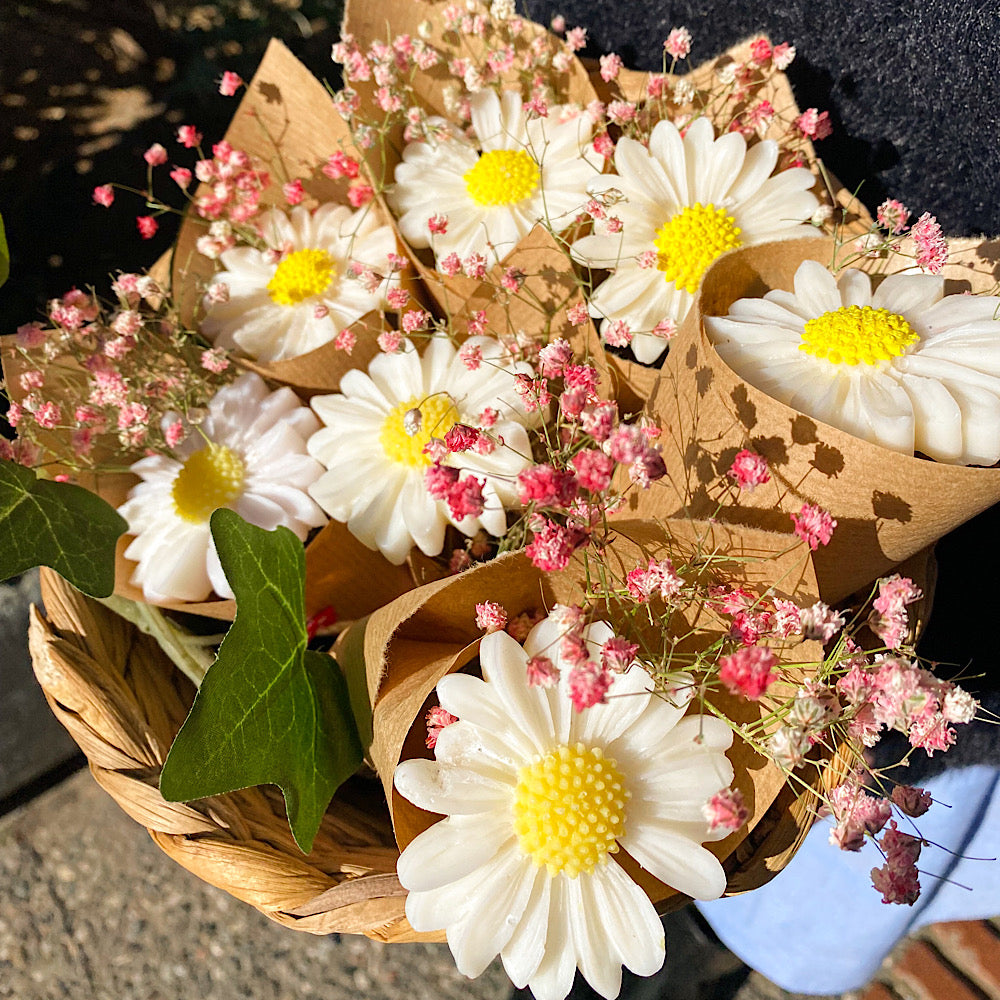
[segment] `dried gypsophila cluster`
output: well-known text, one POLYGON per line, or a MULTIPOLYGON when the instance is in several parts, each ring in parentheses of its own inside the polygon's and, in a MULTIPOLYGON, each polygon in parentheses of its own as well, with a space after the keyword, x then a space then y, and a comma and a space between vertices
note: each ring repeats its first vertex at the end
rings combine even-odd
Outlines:
POLYGON ((153 278, 126 272, 111 285, 117 301, 105 305, 92 293, 75 289, 49 303, 47 323, 33 322, 19 326, 14 342, 23 371, 18 377, 21 400, 11 400, 7 420, 17 430, 21 447, 14 459, 33 466, 44 466, 54 462, 72 471, 126 468, 137 451, 168 452, 187 432, 179 415, 190 425, 197 425, 212 395, 235 376, 226 352, 210 347, 182 323, 174 306, 153 278))
MULTIPOLYGON (((885 730, 903 731, 914 750, 922 749, 929 755, 947 750, 956 740, 955 726, 973 721, 979 705, 965 690, 921 667, 907 643, 909 628, 907 607, 922 596, 912 581, 896 574, 878 581, 867 616, 861 608, 850 617, 820 602, 808 607, 724 583, 701 585, 697 562, 676 566, 667 558, 636 565, 621 581, 612 580, 608 564, 592 558, 586 563, 593 607, 557 607, 552 613, 562 626, 559 649, 564 685, 576 712, 603 703, 614 677, 637 659, 657 679, 660 692, 672 697, 680 676, 687 687, 695 685, 703 706, 722 687, 738 697, 767 702, 768 709, 757 726, 738 726, 739 735, 789 774, 791 780, 816 747, 831 753, 846 746, 859 767, 826 801, 836 821, 830 841, 843 849, 858 851, 868 838, 876 841, 885 863, 872 871, 872 881, 886 902, 912 904, 921 892, 916 864, 921 838, 900 832, 890 820, 893 812, 914 818, 931 805, 928 793, 902 785, 875 797, 864 790, 864 780, 882 787, 885 779, 866 770, 862 751, 878 742, 885 730), (654 635, 670 636, 670 624, 696 605, 714 611, 727 637, 697 654, 677 655, 672 647, 686 638, 678 635, 655 650, 643 644, 642 630, 631 626, 637 612, 654 624, 654 635), (819 640, 829 651, 821 664, 783 664, 775 651, 803 639, 819 640), (596 607, 616 607, 619 626, 599 649, 589 648, 584 635, 596 607), (882 645, 867 654, 854 638, 868 628, 882 645), (803 666, 812 678, 801 682, 803 666)), ((523 613, 510 619, 499 601, 477 605, 477 624, 487 632, 504 629, 520 641, 542 613, 523 613)), ((766 464, 747 450, 738 454, 729 473, 734 489, 751 489, 768 479, 766 464)), ((561 679, 551 657, 537 654, 527 661, 528 685, 552 686, 561 679)), ((721 818, 739 816, 739 804, 727 797, 705 808, 721 818)), ((430 742, 450 720, 437 715, 428 719, 430 742)))

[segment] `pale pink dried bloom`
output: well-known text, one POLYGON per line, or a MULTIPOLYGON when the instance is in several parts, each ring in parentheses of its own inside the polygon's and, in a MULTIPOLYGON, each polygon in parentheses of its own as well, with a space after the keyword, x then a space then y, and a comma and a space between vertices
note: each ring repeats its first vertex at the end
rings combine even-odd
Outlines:
POLYGON ((619 636, 614 636, 603 644, 601 651, 601 661, 605 669, 613 673, 623 673, 634 661, 639 648, 637 644, 632 643, 619 636))
POLYGON ((488 633, 505 630, 507 622, 507 612, 501 604, 489 601, 476 604, 476 626, 488 633))
POLYGON ((766 460, 761 456, 747 449, 743 449, 736 454, 727 475, 734 480, 739 488, 747 492, 752 492, 757 486, 762 485, 771 480, 766 460))
POLYGON ((796 55, 796 48, 785 41, 773 47, 772 54, 772 59, 774 67, 780 71, 787 69, 794 59, 796 55))
POLYGON ((434 749, 442 729, 458 721, 458 717, 453 715, 438 705, 428 710, 425 717, 425 723, 427 728, 426 745, 428 749, 434 749))
POLYGON ((239 88, 243 84, 243 80, 237 73, 230 71, 225 71, 223 74, 219 84, 219 93, 224 96, 230 97, 235 95, 239 88))
POLYGON ((895 199, 887 199, 878 206, 876 217, 879 225, 893 234, 899 234, 903 232, 910 215, 909 211, 903 203, 895 199))
POLYGON ((778 638, 789 638, 801 634, 800 609, 798 605, 791 601, 775 597, 774 602, 775 609, 772 621, 772 635, 778 638))
POLYGON ((595 663, 589 661, 584 664, 571 669, 569 677, 569 696, 576 711, 581 712, 585 709, 604 702, 612 680, 608 671, 602 669, 595 663))
POLYGON ((702 812, 709 825, 709 832, 714 833, 720 830, 734 831, 740 829, 747 821, 749 817, 749 811, 739 790, 734 788, 725 788, 713 795, 703 807, 702 812))
POLYGON ((806 503, 802 505, 799 513, 790 515, 793 521, 795 534, 809 545, 810 549, 815 551, 820 544, 827 546, 837 525, 836 520, 826 511, 818 506, 806 503))
POLYGON ((685 59, 691 51, 692 39, 691 32, 684 26, 673 28, 664 42, 664 50, 674 59, 685 59))
POLYGON ((527 683, 533 687, 554 687, 559 681, 559 671, 548 657, 541 655, 530 657, 527 663, 527 683))
POLYGON ((602 451, 598 449, 585 449, 574 455, 571 461, 580 486, 592 493, 601 493, 610 485, 614 464, 612 459, 602 451))
POLYGON ((605 55, 601 55, 599 59, 600 77, 606 82, 612 82, 617 78, 624 65, 621 57, 614 53, 605 55))
POLYGON ((777 661, 773 651, 766 647, 746 646, 731 654, 723 657, 719 661, 719 679, 732 694, 741 696, 750 700, 759 700, 776 677, 771 672, 777 661))
POLYGON ((177 132, 177 141, 186 148, 195 148, 202 142, 202 133, 197 130, 195 126, 191 125, 183 125, 178 127, 177 132))
POLYGON ((800 625, 803 636, 807 639, 818 640, 824 643, 828 642, 844 625, 844 616, 832 609, 823 602, 817 602, 808 608, 800 610, 800 625))
POLYGON ((814 107, 806 110, 795 119, 794 125, 802 135, 814 140, 821 140, 829 136, 833 132, 830 124, 828 111, 820 112, 814 107))
POLYGON ((916 249, 915 259, 918 267, 932 274, 940 274, 948 259, 948 247, 942 231, 935 217, 925 212, 911 228, 910 235, 914 241, 916 249))
POLYGON ((167 160, 167 153, 165 148, 159 143, 154 143, 144 152, 143 157, 147 164, 151 166, 156 166, 164 164, 167 160))
POLYGON ((103 207, 109 207, 113 204, 115 197, 113 186, 110 184, 104 184, 93 188, 92 197, 94 203, 103 207))
POLYGON ((380 350, 388 354, 394 354, 399 350, 402 343, 402 337, 398 331, 391 330, 382 332, 378 337, 377 342, 380 350))
POLYGON ((223 349, 219 348, 206 349, 201 355, 200 360, 201 366, 207 370, 215 374, 220 374, 228 369, 230 363, 223 349))
POLYGON ((951 723, 958 724, 967 724, 972 722, 979 707, 979 702, 963 689, 957 686, 953 686, 946 695, 943 702, 942 713, 944 719, 951 723))

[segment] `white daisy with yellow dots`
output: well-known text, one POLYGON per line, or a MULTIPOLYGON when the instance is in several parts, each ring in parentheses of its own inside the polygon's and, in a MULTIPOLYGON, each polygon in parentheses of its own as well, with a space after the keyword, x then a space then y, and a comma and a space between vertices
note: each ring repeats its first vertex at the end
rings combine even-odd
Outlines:
POLYGON ((224 285, 229 293, 223 302, 206 298, 207 313, 201 325, 201 332, 219 347, 238 350, 261 362, 279 361, 305 354, 335 339, 341 331, 369 312, 387 307, 387 293, 398 279, 391 274, 388 255, 397 251, 396 242, 391 227, 379 224, 371 208, 355 210, 328 202, 312 212, 299 205, 288 215, 276 208, 262 214, 258 223, 266 248, 238 246, 221 253, 222 271, 213 278, 216 285, 224 285), (373 287, 354 273, 358 268, 384 276, 373 287))
MULTIPOLYGON (((438 682, 440 706, 459 719, 438 733, 434 760, 413 759, 399 764, 394 778, 398 792, 422 809, 447 816, 416 837, 403 851, 396 866, 401 883, 409 890, 405 905, 407 919, 418 932, 444 929, 459 971, 475 978, 498 953, 516 987, 529 987, 538 1000, 562 1000, 569 993, 577 968, 601 996, 614 999, 620 991, 622 965, 645 977, 657 971, 664 961, 664 932, 652 902, 617 861, 624 851, 655 877, 695 899, 719 898, 727 884, 721 863, 703 844, 723 838, 728 831, 711 831, 702 809, 711 797, 730 784, 734 771, 725 754, 733 738, 728 723, 713 717, 685 714, 693 686, 669 700, 653 694, 653 680, 637 662, 613 679, 605 702, 577 712, 570 701, 567 679, 571 671, 558 652, 564 627, 551 616, 533 629, 523 647, 503 631, 484 636, 479 650, 483 679, 456 672, 438 682), (558 687, 528 686, 527 662, 534 655, 547 655, 562 671, 558 687)), ((585 637, 596 655, 613 630, 604 622, 590 625, 585 637)))
POLYGON ((305 491, 324 469, 306 453, 306 441, 320 424, 288 387, 271 392, 256 374, 246 373, 217 393, 208 405, 206 416, 175 449, 173 457, 158 454, 141 459, 129 470, 141 478, 118 511, 128 521, 128 534, 134 536, 123 555, 137 564, 129 582, 141 588, 147 601, 203 601, 214 591, 220 597, 233 598, 211 536, 210 517, 217 508, 231 508, 247 522, 270 531, 282 524, 304 540, 311 529, 326 524, 326 517, 305 491))
POLYGON ((592 149, 593 121, 584 111, 569 115, 565 108, 549 107, 547 118, 527 116, 518 92, 483 90, 471 95, 472 139, 439 118, 432 120, 439 132, 435 137, 407 144, 395 173, 395 185, 386 193, 403 236, 414 248, 432 247, 438 262, 453 252, 463 259, 474 253, 484 254, 492 265, 499 261, 541 220, 559 233, 570 225, 587 200, 586 185, 600 171, 602 160, 592 149), (445 230, 432 233, 430 222, 436 216, 444 221, 445 230))
POLYGON ((712 122, 701 117, 690 124, 683 138, 674 123, 661 120, 652 131, 648 148, 630 138, 619 139, 614 156, 615 174, 601 176, 590 184, 590 193, 609 202, 607 215, 621 222, 620 232, 609 231, 609 218, 594 221, 594 232, 572 244, 573 258, 591 268, 611 270, 611 274, 598 286, 588 302, 591 315, 602 320, 601 332, 606 338, 613 323, 624 323, 631 335, 631 347, 638 361, 649 365, 665 351, 668 341, 656 332, 666 320, 678 327, 687 316, 706 269, 723 253, 749 244, 815 234, 815 228, 806 224, 819 205, 811 189, 816 179, 803 167, 774 173, 779 151, 777 143, 767 139, 748 148, 742 135, 734 132, 715 138, 712 122))
POLYGON ((377 355, 366 373, 354 368, 343 377, 338 394, 312 397, 311 406, 325 426, 309 439, 308 450, 327 470, 309 492, 332 518, 343 523, 365 545, 382 553, 391 563, 401 564, 415 544, 428 556, 438 555, 443 550, 446 526, 450 523, 470 537, 483 530, 496 537, 506 533, 506 510, 517 504, 516 476, 533 461, 527 428, 532 422, 515 390, 516 374, 534 374, 529 364, 512 361, 506 349, 492 337, 471 337, 464 344, 471 351, 481 352, 481 363, 471 371, 448 338, 434 335, 421 354, 408 340, 397 353, 377 355), (485 435, 489 442, 485 448, 441 455, 441 465, 460 469, 459 477, 475 476, 482 484, 484 504, 481 514, 455 519, 445 501, 430 496, 424 476, 436 460, 427 449, 433 439, 442 440, 456 423, 481 430, 487 410, 491 411, 485 435))
POLYGON ((1000 297, 944 293, 944 278, 911 272, 885 277, 873 290, 870 276, 856 269, 845 269, 837 279, 817 261, 804 261, 795 273, 793 291, 771 290, 762 298, 735 301, 726 317, 705 317, 705 328, 719 355, 740 377, 786 405, 862 439, 905 454, 920 453, 938 461, 954 464, 992 466, 1000 457, 1000 297))

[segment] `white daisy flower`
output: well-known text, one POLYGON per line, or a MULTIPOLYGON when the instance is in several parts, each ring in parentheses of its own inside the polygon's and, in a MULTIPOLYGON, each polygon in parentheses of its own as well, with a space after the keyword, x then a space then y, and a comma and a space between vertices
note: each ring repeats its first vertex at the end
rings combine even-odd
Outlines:
POLYGON ((232 598, 211 534, 209 520, 215 508, 231 508, 246 521, 269 531, 282 524, 303 540, 311 529, 327 522, 321 510, 305 491, 324 470, 306 451, 306 440, 320 426, 313 415, 287 387, 271 393, 260 377, 249 372, 216 393, 207 408, 207 415, 175 450, 175 458, 155 454, 134 464, 130 470, 142 479, 119 509, 134 537, 124 554, 137 565, 130 582, 141 588, 147 600, 157 602, 172 600, 195 602, 205 600, 213 590, 221 597, 232 598))
POLYGON ((603 319, 601 332, 606 338, 613 323, 623 322, 632 334, 631 347, 638 361, 649 365, 665 351, 668 342, 654 331, 667 320, 679 326, 687 315, 706 269, 724 252, 749 244, 815 234, 815 229, 805 224, 819 204, 810 190, 816 180, 806 168, 793 168, 771 176, 778 159, 778 145, 768 139, 749 148, 739 133, 728 133, 715 140, 713 126, 707 118, 698 118, 690 125, 684 138, 670 121, 661 121, 653 128, 648 149, 637 141, 623 137, 617 144, 614 160, 617 175, 603 175, 590 184, 591 194, 613 201, 607 212, 622 222, 620 233, 608 232, 606 220, 595 222, 595 232, 575 242, 572 257, 589 267, 611 269, 611 275, 598 286, 588 305, 592 316, 603 319))
POLYGON ((492 338, 470 337, 464 345, 482 352, 482 364, 471 372, 447 337, 432 337, 422 356, 408 340, 400 352, 375 356, 366 374, 356 369, 345 374, 338 394, 312 397, 311 405, 325 426, 308 441, 309 452, 329 470, 310 488, 310 493, 331 517, 344 523, 363 544, 379 551, 393 564, 402 564, 414 544, 430 557, 441 553, 448 522, 470 537, 482 529, 495 536, 506 533, 506 509, 517 504, 516 476, 531 462, 531 445, 526 428, 530 421, 515 390, 514 374, 534 374, 526 362, 513 363, 500 343, 492 338), (453 518, 446 502, 430 496, 424 478, 434 459, 424 450, 433 438, 442 439, 456 423, 481 429, 486 409, 493 409, 497 418, 486 433, 496 444, 490 452, 471 450, 446 455, 440 464, 460 468, 460 478, 474 476, 483 484, 484 508, 480 515, 453 518))
MULTIPOLYGON (((576 713, 567 687, 568 663, 556 688, 528 686, 527 658, 542 653, 557 662, 563 627, 550 617, 531 631, 523 649, 504 631, 483 638, 479 652, 484 680, 458 672, 442 679, 437 688, 441 706, 460 720, 439 731, 433 761, 414 758, 397 766, 396 790, 420 808, 448 816, 415 838, 403 851, 396 866, 401 883, 410 891, 404 907, 410 924, 419 931, 444 929, 460 972, 475 978, 498 953, 516 987, 528 986, 539 1000, 564 1000, 578 969, 597 992, 610 1000, 620 991, 622 964, 638 975, 652 975, 664 960, 663 927, 651 901, 615 859, 620 847, 656 878, 697 899, 717 899, 727 887, 722 864, 701 844, 724 838, 725 831, 711 832, 702 810, 712 796, 730 784, 734 771, 724 753, 733 740, 729 725, 713 717, 684 714, 690 693, 671 702, 652 694, 653 680, 637 663, 614 679, 606 702, 576 713)), ((590 626, 587 637, 594 650, 613 635, 604 622, 590 626)))
POLYGON ((905 454, 921 453, 943 463, 991 466, 1000 458, 1000 297, 944 294, 944 280, 938 276, 910 273, 887 276, 873 292, 868 274, 847 268, 837 280, 817 261, 804 261, 795 273, 794 292, 773 290, 760 299, 742 299, 734 303, 727 318, 705 317, 705 327, 719 355, 740 377, 786 405, 862 439, 905 454))
POLYGON ((290 216, 275 208, 261 215, 259 222, 267 250, 238 245, 220 255, 224 269, 213 280, 229 289, 226 301, 204 300, 207 312, 200 331, 217 345, 229 349, 239 348, 249 356, 263 362, 283 360, 307 353, 330 341, 366 313, 386 307, 386 294, 397 278, 382 279, 374 289, 359 280, 350 267, 356 263, 381 275, 388 271, 388 255, 397 251, 396 241, 390 226, 379 225, 373 212, 367 207, 354 212, 344 205, 324 204, 312 212, 301 206, 292 209, 290 216))
POLYGON ((551 107, 548 118, 527 118, 518 92, 482 90, 471 96, 473 141, 442 119, 430 120, 440 133, 432 139, 407 144, 395 173, 395 186, 386 193, 390 204, 399 217, 398 226, 405 239, 415 248, 432 247, 439 261, 453 252, 461 258, 479 252, 495 265, 542 219, 558 233, 569 226, 586 201, 586 185, 600 170, 601 159, 591 149, 593 122, 585 112, 568 117, 563 108, 551 107), (447 218, 447 230, 432 235, 429 224, 433 215, 447 218))

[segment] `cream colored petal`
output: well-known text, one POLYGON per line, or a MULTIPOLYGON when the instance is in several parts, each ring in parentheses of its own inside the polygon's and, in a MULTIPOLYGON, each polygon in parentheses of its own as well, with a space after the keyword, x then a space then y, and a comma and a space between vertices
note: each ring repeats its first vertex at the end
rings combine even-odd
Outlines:
POLYGON ((612 939, 618 927, 603 927, 602 919, 612 914, 597 911, 596 901, 591 890, 592 882, 600 876, 598 868, 592 877, 582 876, 567 881, 566 891, 568 907, 567 917, 579 969, 590 986, 606 1000, 615 1000, 621 989, 621 966, 612 939))
POLYGON ((707 176, 700 179, 699 201, 720 206, 725 205, 731 188, 741 172, 746 154, 746 143, 742 135, 736 132, 722 134, 714 143, 712 149, 711 168, 707 176))
POLYGON ((536 1000, 564 1000, 572 987, 577 965, 577 961, 568 921, 570 902, 568 892, 568 878, 558 877, 551 880, 548 928, 545 935, 545 950, 543 958, 527 984, 536 1000))
POLYGON ((531 741, 538 753, 546 753, 553 745, 552 721, 543 689, 528 687, 525 681, 527 658, 523 649, 507 632, 496 632, 483 637, 480 648, 480 658, 484 676, 493 687, 496 695, 509 714, 512 722, 520 728, 531 741))
POLYGON ((871 282, 867 274, 856 269, 848 268, 843 271, 837 283, 841 295, 842 305, 846 307, 853 306, 863 307, 872 305, 872 299, 871 282))
POLYGON ((664 206, 675 210, 696 200, 688 187, 686 160, 683 141, 676 127, 670 121, 662 120, 653 127, 649 142, 649 151, 662 168, 664 180, 662 182, 666 196, 663 200, 664 206))
POLYGON ((540 876, 534 865, 525 857, 517 858, 516 848, 511 854, 509 862, 481 887, 478 906, 460 923, 449 926, 447 937, 458 970, 470 978, 478 977, 510 941, 531 897, 535 883, 540 876))
POLYGON ((450 816, 479 814, 497 811, 504 813, 511 796, 511 785, 495 781, 492 777, 473 768, 461 768, 450 762, 445 767, 441 762, 413 758, 398 765, 394 777, 395 788, 407 799, 426 811, 450 816))
POLYGON ((534 867, 528 877, 533 877, 531 893, 521 917, 511 937, 500 953, 505 970, 515 987, 523 989, 538 968, 546 951, 547 935, 550 917, 551 893, 552 880, 544 869, 534 867))
MULTIPOLYGON (((511 767, 519 767, 529 757, 537 752, 533 741, 514 724, 493 692, 492 687, 480 679, 465 674, 457 673, 449 675, 438 682, 437 691, 441 706, 461 720, 469 722, 480 731, 493 734, 509 747, 509 758, 497 754, 494 747, 493 752, 498 760, 509 760, 511 767)), ((493 743, 484 743, 485 750, 490 753, 493 743)), ((439 737, 440 740, 451 727, 447 728, 439 737)))
POLYGON ((622 964, 636 975, 650 977, 662 967, 665 956, 665 946, 663 925, 650 900, 613 859, 600 867, 584 890, 586 904, 592 907, 606 933, 607 946, 617 955, 622 964))
POLYGON ((958 463, 963 453, 962 411, 952 395, 937 379, 921 377, 913 374, 904 374, 901 378, 901 385, 908 395, 914 412, 914 448, 937 461, 953 464, 958 463))
POLYGON ((873 293, 871 305, 875 308, 884 308, 893 313, 904 315, 907 319, 921 315, 941 298, 944 292, 944 279, 939 276, 924 274, 896 274, 885 277, 873 293))
POLYGON ((811 316, 819 316, 828 311, 834 311, 841 307, 841 298, 834 278, 824 266, 817 261, 808 260, 799 265, 794 278, 794 291, 804 308, 808 310, 811 316))
POLYGON ((726 876, 721 864, 711 853, 700 845, 673 832, 666 821, 631 826, 620 840, 622 847, 655 877, 681 892, 696 899, 707 900, 718 898, 726 889, 726 876))
POLYGON ((767 180, 776 166, 778 155, 778 144, 771 140, 765 140, 754 145, 747 150, 741 171, 727 193, 727 198, 730 203, 738 205, 748 200, 767 180))

